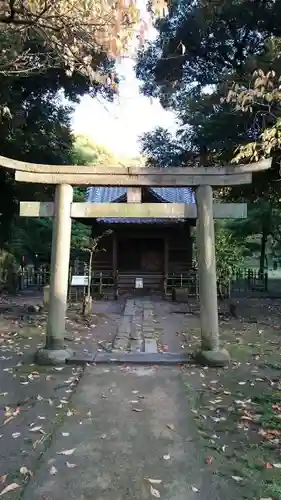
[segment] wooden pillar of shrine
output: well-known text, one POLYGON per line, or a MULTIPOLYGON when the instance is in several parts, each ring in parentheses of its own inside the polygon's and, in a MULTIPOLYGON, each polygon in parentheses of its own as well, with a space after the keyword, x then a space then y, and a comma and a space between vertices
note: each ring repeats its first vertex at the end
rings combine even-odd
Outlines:
POLYGON ((167 295, 168 273, 169 271, 169 237, 167 234, 164 239, 164 294, 167 295))
POLYGON ((117 300, 118 294, 118 242, 117 237, 115 232, 113 230, 112 239, 112 269, 114 284, 114 295, 117 300))

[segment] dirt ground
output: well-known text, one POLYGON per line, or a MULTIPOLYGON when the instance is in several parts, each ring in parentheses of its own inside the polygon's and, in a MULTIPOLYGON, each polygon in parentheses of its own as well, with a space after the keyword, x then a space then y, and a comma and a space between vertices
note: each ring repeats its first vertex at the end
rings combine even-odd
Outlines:
MULTIPOLYGON (((241 487, 241 498, 252 499, 281 500, 281 381, 280 377, 281 361, 280 325, 281 313, 281 301, 266 299, 242 299, 237 304, 238 319, 230 318, 225 314, 220 314, 220 324, 221 340, 231 354, 233 360, 228 368, 215 370, 196 366, 183 368, 183 375, 187 396, 192 403, 192 410, 197 426, 198 436, 203 443, 206 453, 205 460, 215 475, 230 478, 241 487)), ((195 349, 200 344, 200 331, 197 326, 190 330, 188 317, 186 321, 187 338, 186 343, 189 349, 195 349)))
MULTIPOLYGON (((203 452, 202 461, 209 472, 218 481, 230 481, 239 492, 236 499, 261 500, 281 500, 281 424, 280 335, 281 299, 240 299, 237 305, 238 318, 229 318, 225 304, 220 307, 220 330, 222 343, 231 353, 232 361, 229 367, 218 370, 189 365, 181 368, 181 375, 196 434, 194 440, 203 452)), ((2 297, 0 304, 0 410, 1 414, 0 443, 0 491, 11 480, 27 482, 28 475, 19 473, 23 465, 32 470, 39 454, 43 453, 47 444, 41 443, 40 435, 33 434, 30 430, 37 418, 46 415, 46 435, 51 435, 54 431, 47 428, 47 421, 59 426, 66 417, 62 412, 71 407, 71 398, 80 379, 79 371, 68 368, 60 372, 34 365, 29 354, 44 343, 46 314, 29 312, 24 304, 36 304, 41 302, 41 296, 24 296, 15 298, 2 297), (26 462, 27 456, 34 461, 26 462), (13 417, 7 424, 11 412, 13 417), (54 405, 49 405, 52 398, 54 405)), ((115 302, 101 301, 94 304, 93 314, 86 319, 81 318, 79 305, 72 305, 68 311, 66 340, 73 349, 91 351, 100 346, 100 342, 110 343, 114 339, 124 307, 124 299, 115 302)), ((171 350, 184 348, 194 351, 200 344, 199 308, 197 303, 183 304, 170 304, 166 302, 158 303, 155 308, 157 315, 156 330, 158 345, 167 346, 171 350)))

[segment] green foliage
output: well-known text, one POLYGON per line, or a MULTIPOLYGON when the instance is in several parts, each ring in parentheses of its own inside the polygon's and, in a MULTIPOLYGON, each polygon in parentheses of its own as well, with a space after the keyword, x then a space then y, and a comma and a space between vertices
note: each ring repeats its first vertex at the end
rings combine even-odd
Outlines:
MULTIPOLYGON (((209 165, 221 165, 236 161, 252 161, 264 157, 273 156, 273 164, 271 169, 253 176, 253 184, 220 190, 215 193, 221 201, 243 201, 249 203, 249 215, 245 221, 235 221, 228 226, 238 244, 247 243, 248 236, 260 238, 260 267, 263 268, 269 247, 276 252, 280 251, 280 201, 281 101, 280 86, 281 64, 281 33, 279 19, 281 12, 281 2, 270 2, 256 1, 254 9, 252 0, 219 0, 215 2, 183 0, 169 2, 169 15, 157 25, 158 37, 140 53, 136 69, 139 77, 142 81, 142 90, 144 94, 158 97, 164 106, 176 111, 179 126, 176 139, 164 130, 153 132, 144 136, 141 144, 150 165, 159 164, 163 166, 178 165, 197 166, 199 151, 208 150, 209 165)), ((254 248, 251 242, 248 247, 254 248)))
POLYGON ((145 133, 141 138, 141 145, 142 153, 145 157, 148 165, 158 167, 164 167, 177 166, 181 165, 181 161, 185 158, 186 153, 177 139, 173 137, 171 133, 161 127, 157 127, 154 131, 145 133))
POLYGON ((232 235, 229 229, 220 224, 216 223, 215 228, 215 243, 216 253, 217 275, 220 283, 226 283, 227 285, 228 280, 237 270, 243 266, 243 246, 236 241, 232 235))
POLYGON ((112 153, 104 147, 93 143, 89 137, 82 135, 77 135, 75 138, 73 150, 72 155, 72 160, 74 164, 87 165, 87 164, 98 165, 96 164, 102 165, 113 164, 118 161, 112 153))
POLYGON ((14 266, 16 262, 15 258, 13 254, 9 252, 4 249, 0 249, 0 268, 8 269, 14 266))
MULTIPOLYGON (((215 2, 184 0, 169 3, 169 15, 157 25, 158 37, 140 54, 136 69, 139 77, 143 83, 142 89, 145 94, 159 97, 163 105, 174 110, 178 116, 179 127, 176 143, 167 136, 165 145, 160 148, 156 133, 144 137, 144 149, 152 164, 157 160, 166 165, 194 164, 194 158, 202 147, 207 147, 211 164, 215 163, 220 165, 231 161, 238 146, 244 146, 254 142, 263 143, 265 151, 269 154, 276 150, 272 136, 279 134, 279 128, 273 128, 279 115, 276 82, 269 90, 268 85, 272 85, 272 80, 263 88, 261 80, 259 88, 253 88, 251 83, 254 70, 259 67, 266 76, 270 70, 274 70, 277 81, 281 73, 280 40, 281 33, 278 18, 281 13, 281 3, 256 1, 254 10, 251 0, 219 0, 215 2), (241 93, 241 100, 247 95, 249 107, 243 109, 226 97, 231 87, 233 94, 241 93), (266 129, 265 135, 259 139, 266 129)), ((251 199, 264 196, 265 191, 271 190, 275 195, 279 187, 275 184, 279 174, 279 163, 274 161, 272 170, 253 177, 253 187, 234 189, 232 193, 251 199)), ((243 158, 254 156, 248 152, 243 158)))
MULTIPOLYGON (((262 122, 259 135, 246 144, 237 148, 234 161, 237 162, 246 160, 253 161, 276 154, 280 157, 281 135, 281 98, 280 85, 281 77, 279 73, 277 76, 275 71, 271 70, 266 73, 261 69, 254 72, 250 82, 250 87, 240 84, 234 84, 228 93, 226 100, 234 105, 236 110, 240 110, 244 113, 250 113, 254 121, 257 110, 262 111, 262 122)), ((279 50, 277 55, 280 57, 281 51, 281 40, 279 40, 279 50)))

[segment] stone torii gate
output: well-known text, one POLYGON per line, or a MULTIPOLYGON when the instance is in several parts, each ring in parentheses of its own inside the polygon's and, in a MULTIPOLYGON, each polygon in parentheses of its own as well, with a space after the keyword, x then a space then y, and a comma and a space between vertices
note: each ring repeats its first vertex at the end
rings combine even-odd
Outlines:
POLYGON ((64 341, 68 283, 71 230, 71 218, 104 218, 108 217, 127 218, 197 218, 197 233, 201 334, 201 350, 198 358, 205 364, 221 366, 229 362, 229 355, 226 349, 220 349, 218 319, 215 249, 214 218, 246 218, 247 206, 243 204, 224 204, 213 203, 213 186, 224 187, 252 183, 252 173, 270 169, 271 160, 263 160, 254 164, 219 167, 175 168, 118 167, 64 166, 56 166, 27 163, 13 160, 0 156, 0 166, 15 170, 15 180, 19 182, 50 184, 56 185, 55 203, 31 202, 20 202, 20 215, 31 217, 54 217, 52 246, 49 306, 45 347, 37 352, 37 361, 44 363, 63 363, 72 356, 72 352, 65 348, 64 341), (109 204, 73 203, 73 185, 110 186, 128 186, 127 203, 109 204), (196 191, 196 206, 176 203, 141 203, 141 186, 154 187, 194 187, 196 191))

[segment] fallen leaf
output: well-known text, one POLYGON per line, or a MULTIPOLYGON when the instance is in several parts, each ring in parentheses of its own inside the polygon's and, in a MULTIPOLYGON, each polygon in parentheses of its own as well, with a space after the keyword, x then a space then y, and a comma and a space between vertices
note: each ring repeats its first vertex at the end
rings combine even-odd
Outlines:
POLYGON ((33 475, 31 471, 28 469, 26 468, 28 467, 21 467, 20 470, 20 474, 25 475, 33 476, 31 475, 33 475))
POLYGON ((16 483, 11 483, 11 484, 7 486, 4 490, 1 491, 0 496, 2 496, 7 493, 16 489, 20 487, 20 485, 16 483))
POLYGON ((169 428, 171 430, 175 430, 175 428, 173 424, 167 424, 167 428, 169 428))
POLYGON ((166 460, 170 460, 170 458, 171 458, 169 454, 167 454, 163 456, 163 459, 166 460))
POLYGON ((69 463, 67 460, 66 464, 68 468, 75 468, 76 466, 76 464, 69 463))
POLYGON ((236 481, 236 482, 240 482, 243 481, 243 478, 239 476, 232 476, 232 479, 236 481))
POLYGON ((30 430, 29 428, 30 432, 38 432, 42 430, 42 426, 34 426, 36 427, 32 427, 30 430))
POLYGON ((191 486, 192 491, 195 492, 199 492, 199 489, 194 486, 191 486))
POLYGON ((161 484, 162 482, 162 480, 158 479, 154 479, 148 478, 147 480, 150 484, 154 485, 152 484, 161 484))
POLYGON ((75 449, 63 450, 59 452, 57 452, 57 454, 62 455, 66 455, 68 456, 73 454, 76 449, 77 448, 73 448, 75 449))
POLYGON ((150 486, 150 491, 152 495, 153 496, 157 498, 160 498, 160 492, 152 486, 150 486))
MULTIPOLYGON (((4 420, 3 425, 5 425, 12 421, 14 418, 14 416, 12 416, 8 417, 8 418, 4 420)), ((15 484, 14 482, 13 484, 15 484)))
POLYGON ((52 475, 56 475, 58 471, 57 470, 55 466, 52 466, 49 472, 51 476, 52 475))

